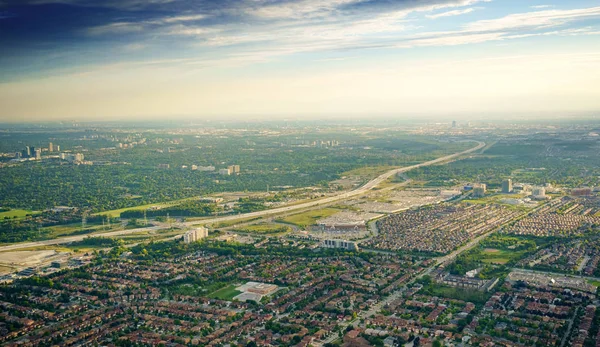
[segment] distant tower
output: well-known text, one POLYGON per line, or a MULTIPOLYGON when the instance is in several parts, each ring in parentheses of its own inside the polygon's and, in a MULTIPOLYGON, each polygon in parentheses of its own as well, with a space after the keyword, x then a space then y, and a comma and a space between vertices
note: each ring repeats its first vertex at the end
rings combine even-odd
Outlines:
POLYGON ((457 121, 453 120, 455 121, 452 121, 452 128, 456 128, 457 126, 457 121))
POLYGON ((513 183, 511 179, 507 179, 502 182, 502 193, 508 194, 513 192, 513 183))
POLYGON ((48 150, 49 152, 53 152, 54 150, 53 143, 51 142, 49 142, 48 150))
POLYGON ((146 226, 148 225, 147 218, 146 210, 144 210, 144 225, 146 226))

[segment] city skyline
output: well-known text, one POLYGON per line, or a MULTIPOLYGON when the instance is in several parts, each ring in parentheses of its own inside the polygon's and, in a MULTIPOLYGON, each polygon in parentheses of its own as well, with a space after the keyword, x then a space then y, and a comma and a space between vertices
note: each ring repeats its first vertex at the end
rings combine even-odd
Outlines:
POLYGON ((367 115, 522 113, 532 114, 594 112, 599 109, 600 48, 598 43, 600 8, 596 1, 545 1, 479 0, 377 1, 352 0, 318 1, 205 1, 167 0, 143 1, 11 0, 0 3, 0 42, 7 48, 0 58, 0 101, 4 106, 0 121, 159 119, 174 117, 198 119, 260 117, 367 115))

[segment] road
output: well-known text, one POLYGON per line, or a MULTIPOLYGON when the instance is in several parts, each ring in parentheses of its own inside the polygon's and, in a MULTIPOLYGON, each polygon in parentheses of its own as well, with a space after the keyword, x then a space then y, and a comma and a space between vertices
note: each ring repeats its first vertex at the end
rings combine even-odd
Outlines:
MULTIPOLYGON (((477 141, 478 145, 465 151, 442 157, 422 163, 389 171, 368 182, 364 185, 354 190, 342 193, 338 195, 300 204, 261 211, 242 214, 181 223, 179 225, 187 227, 202 225, 206 225, 240 219, 255 218, 285 213, 293 211, 306 209, 328 204, 362 195, 372 190, 382 183, 395 175, 413 170, 419 168, 433 165, 449 161, 484 148, 486 143, 477 141)), ((63 237, 50 240, 22 243, 4 246, 0 247, 0 252, 7 251, 13 251, 33 247, 64 244, 83 240, 91 235, 79 235, 75 236, 63 237)), ((116 231, 112 232, 92 234, 95 237, 111 237, 152 230, 160 230, 162 227, 148 227, 142 228, 116 231)))

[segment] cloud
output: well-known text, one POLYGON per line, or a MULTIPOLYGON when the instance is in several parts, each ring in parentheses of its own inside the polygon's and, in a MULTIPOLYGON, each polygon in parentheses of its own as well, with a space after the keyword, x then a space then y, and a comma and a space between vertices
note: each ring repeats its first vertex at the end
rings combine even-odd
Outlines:
MULTIPOLYGON (((87 29, 88 33, 94 35, 98 35, 120 33, 128 33, 139 32, 153 28, 159 28, 168 24, 172 24, 190 22, 196 22, 207 18, 207 15, 201 14, 190 14, 188 15, 170 16, 157 18, 135 22, 118 22, 92 27, 87 29)), ((188 29, 188 35, 190 35, 194 32, 199 33, 197 34, 212 32, 208 29, 204 30, 196 29, 188 29)), ((174 34, 178 34, 175 26, 172 26, 170 32, 174 34)), ((181 29, 178 31, 182 32, 185 30, 181 29)))
POLYGON ((590 8, 568 10, 551 10, 513 14, 501 18, 488 20, 481 20, 471 23, 466 26, 466 31, 493 31, 523 29, 539 29, 558 26, 566 24, 570 22, 576 21, 588 18, 600 17, 600 7, 592 7, 590 8))
POLYGON ((466 8, 468 9, 461 10, 457 10, 449 11, 437 14, 430 15, 426 15, 427 18, 434 19, 445 17, 456 16, 470 13, 476 10, 474 9, 476 8, 466 8))
POLYGON ((186 64, 205 66, 239 65, 261 63, 296 54, 316 52, 332 52, 377 49, 405 49, 414 47, 462 45, 511 40, 536 36, 569 35, 591 35, 592 30, 566 32, 562 26, 574 25, 578 21, 600 17, 600 7, 565 10, 543 10, 512 14, 498 18, 468 22, 451 31, 426 31, 420 26, 431 22, 421 21, 423 17, 434 19, 471 13, 481 7, 473 7, 491 0, 302 0, 298 1, 276 0, 107 0, 102 2, 90 0, 21 0, 30 3, 56 3, 67 4, 93 12, 98 10, 87 8, 95 5, 119 9, 116 16, 112 11, 109 20, 87 28, 80 28, 78 33, 87 33, 85 40, 113 40, 120 52, 137 51, 150 47, 161 49, 171 58, 192 57, 186 64))
POLYGON ((178 0, 103 0, 99 1, 93 0, 7 0, 4 5, 35 5, 58 4, 87 7, 94 7, 111 8, 123 10, 138 10, 154 6, 169 4, 178 0))
POLYGON ((144 30, 144 25, 139 23, 121 22, 115 22, 117 23, 112 23, 104 25, 93 27, 88 29, 88 33, 92 35, 119 34, 128 33, 140 32, 144 30))
POLYGON ((535 6, 530 6, 530 8, 535 9, 542 9, 551 8, 555 6, 553 5, 533 5, 535 6))

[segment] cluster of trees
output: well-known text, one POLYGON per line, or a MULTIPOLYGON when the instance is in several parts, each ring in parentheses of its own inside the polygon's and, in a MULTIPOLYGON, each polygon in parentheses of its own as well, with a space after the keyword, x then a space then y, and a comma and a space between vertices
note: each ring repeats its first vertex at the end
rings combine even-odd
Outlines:
POLYGON ((407 176, 418 181, 428 181, 427 186, 451 186, 463 181, 484 182, 491 188, 499 188, 503 179, 510 177, 516 180, 533 184, 540 184, 549 183, 574 187, 583 186, 596 186, 600 181, 598 177, 600 173, 598 152, 591 147, 565 144, 560 141, 534 140, 527 143, 511 140, 507 140, 499 142, 485 151, 485 155, 466 159, 445 165, 439 165, 424 167, 408 172, 407 176), (546 168, 542 171, 526 171, 525 168, 546 168))
POLYGON ((103 237, 87 237, 80 241, 75 242, 71 243, 72 246, 81 247, 87 246, 98 247, 107 247, 105 248, 113 247, 117 247, 123 245, 123 240, 103 237))
POLYGON ((216 204, 212 203, 202 203, 198 201, 187 201, 174 206, 170 206, 158 209, 140 209, 128 210, 120 213, 120 218, 143 218, 145 213, 146 217, 170 216, 182 216, 186 217, 191 216, 197 217, 202 216, 210 216, 223 211, 223 209, 216 204))

